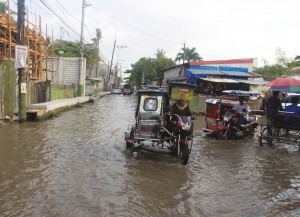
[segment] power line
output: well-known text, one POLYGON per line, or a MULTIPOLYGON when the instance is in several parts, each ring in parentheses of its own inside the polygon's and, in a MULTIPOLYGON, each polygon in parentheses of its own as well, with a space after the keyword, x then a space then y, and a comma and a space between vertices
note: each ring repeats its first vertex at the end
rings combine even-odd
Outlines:
POLYGON ((118 20, 115 18, 109 15, 108 15, 99 9, 93 6, 91 6, 102 13, 106 16, 109 17, 115 21, 122 24, 123 25, 124 25, 136 31, 144 34, 150 37, 158 39, 164 41, 171 43, 177 44, 181 44, 181 42, 178 42, 162 38, 146 32, 144 31, 127 24, 118 20))
POLYGON ((40 2, 52 12, 60 21, 64 23, 64 25, 65 25, 73 32, 78 36, 80 37, 80 34, 74 30, 60 17, 53 11, 54 10, 50 8, 44 0, 40 0, 40 2))
POLYGON ((79 20, 76 18, 69 12, 68 13, 67 9, 57 0, 56 1, 61 8, 62 8, 64 12, 68 14, 70 16, 80 24, 80 20, 79 20))

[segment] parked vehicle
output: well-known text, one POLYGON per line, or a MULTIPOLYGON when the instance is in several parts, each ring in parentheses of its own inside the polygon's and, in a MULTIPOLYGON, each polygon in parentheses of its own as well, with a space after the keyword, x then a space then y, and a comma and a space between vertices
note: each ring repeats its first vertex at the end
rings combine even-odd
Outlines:
POLYGON ((249 97, 260 97, 260 94, 255 92, 249 91, 231 90, 227 90, 222 92, 222 97, 215 99, 208 99, 205 101, 206 105, 205 118, 206 123, 206 127, 202 129, 206 135, 210 135, 214 136, 218 139, 240 138, 243 137, 253 137, 254 133, 254 130, 257 126, 257 118, 256 114, 263 112, 261 111, 253 110, 249 112, 249 116, 247 118, 247 123, 244 123, 244 128, 236 129, 236 121, 239 114, 235 114, 232 109, 235 105, 239 103, 236 99, 240 96, 249 97))
POLYGON ((124 84, 123 88, 122 89, 122 94, 125 95, 131 95, 134 91, 133 87, 132 86, 128 84, 124 84))
POLYGON ((112 94, 122 94, 122 92, 120 88, 113 88, 112 90, 112 94))
POLYGON ((157 89, 139 90, 137 93, 138 101, 135 116, 135 124, 129 126, 125 133, 126 148, 145 149, 150 151, 174 154, 180 161, 182 165, 186 165, 188 162, 190 153, 191 153, 193 141, 193 133, 192 117, 174 115, 166 112, 169 105, 170 99, 175 100, 178 95, 180 94, 190 100, 196 86, 184 83, 173 83, 168 85, 169 91, 167 92, 157 89))
MULTIPOLYGON (((291 98, 295 96, 300 98, 300 93, 287 93, 287 96, 283 99, 281 104, 282 104, 283 109, 285 109, 285 107, 290 105, 292 104, 291 102, 291 98)), ((300 104, 297 105, 300 106, 300 104)))

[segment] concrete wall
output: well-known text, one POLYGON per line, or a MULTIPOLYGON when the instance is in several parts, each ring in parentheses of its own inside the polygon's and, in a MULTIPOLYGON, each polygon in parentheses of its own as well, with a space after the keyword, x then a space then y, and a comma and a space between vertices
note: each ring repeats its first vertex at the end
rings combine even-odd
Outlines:
POLYGON ((109 68, 108 70, 108 66, 107 64, 99 63, 98 68, 95 63, 94 66, 92 68, 88 68, 86 71, 86 77, 89 78, 101 78, 103 81, 106 77, 107 79, 109 68), (97 70, 97 74, 96 72, 97 70))
MULTIPOLYGON (((67 85, 78 84, 80 80, 79 72, 80 66, 80 58, 78 57, 58 57, 53 59, 53 73, 51 72, 52 70, 52 60, 50 59, 47 60, 48 75, 48 79, 53 81, 52 84, 57 85, 55 84, 63 85, 67 85)), ((84 67, 82 68, 86 69, 86 60, 84 57, 84 67)), ((84 70, 84 78, 86 73, 84 70)))
POLYGON ((86 85, 85 89, 86 87, 85 95, 88 96, 95 95, 100 92, 104 91, 104 82, 100 80, 95 80, 87 79, 85 85, 86 85))
POLYGON ((12 117, 15 109, 17 108, 16 92, 17 88, 16 83, 16 73, 14 65, 14 61, 7 59, 5 59, 0 66, 0 119, 2 119, 6 117, 7 116, 12 117))

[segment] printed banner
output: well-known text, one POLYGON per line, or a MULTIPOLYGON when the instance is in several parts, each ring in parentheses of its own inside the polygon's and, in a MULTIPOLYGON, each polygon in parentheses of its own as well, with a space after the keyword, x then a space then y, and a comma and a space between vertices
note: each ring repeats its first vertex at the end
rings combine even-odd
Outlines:
POLYGON ((23 45, 16 45, 15 52, 15 67, 16 69, 20 68, 24 68, 26 67, 26 63, 28 52, 28 47, 23 45))

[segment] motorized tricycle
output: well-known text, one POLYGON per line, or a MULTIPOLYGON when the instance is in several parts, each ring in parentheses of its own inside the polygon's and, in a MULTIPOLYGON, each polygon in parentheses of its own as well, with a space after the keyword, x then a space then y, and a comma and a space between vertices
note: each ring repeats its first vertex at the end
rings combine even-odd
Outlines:
POLYGON ((218 135, 217 135, 219 139, 227 139, 242 138, 249 137, 247 138, 252 138, 254 137, 255 129, 258 125, 257 120, 257 116, 251 116, 247 115, 243 116, 243 114, 237 113, 232 110, 229 110, 224 114, 223 119, 222 125, 219 127, 218 131, 218 135))
POLYGON ((228 139, 250 137, 250 138, 254 136, 255 129, 257 126, 257 116, 258 110, 250 110, 246 115, 234 112, 232 108, 239 103, 237 100, 239 96, 249 97, 248 98, 252 97, 256 98, 260 97, 260 94, 255 92, 250 91, 232 90, 222 91, 222 97, 215 99, 210 98, 205 101, 206 105, 205 118, 206 124, 206 128, 201 129, 208 135, 214 136, 218 139, 228 139))
POLYGON ((192 98, 194 90, 196 86, 186 83, 172 82, 168 84, 168 92, 157 89, 144 89, 137 92, 138 101, 135 114, 135 124, 129 126, 125 133, 126 148, 143 149, 150 151, 164 153, 168 153, 176 155, 182 165, 186 165, 188 162, 190 153, 191 153, 193 142, 193 130, 192 117, 182 116, 176 115, 169 111, 171 102, 180 98, 178 97, 188 100, 192 98))

